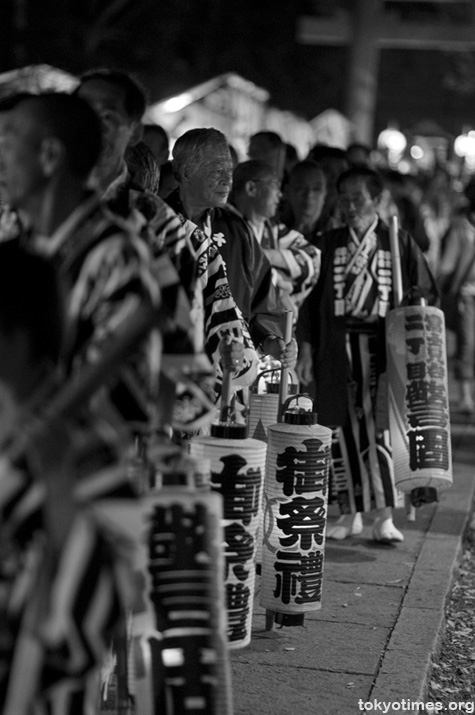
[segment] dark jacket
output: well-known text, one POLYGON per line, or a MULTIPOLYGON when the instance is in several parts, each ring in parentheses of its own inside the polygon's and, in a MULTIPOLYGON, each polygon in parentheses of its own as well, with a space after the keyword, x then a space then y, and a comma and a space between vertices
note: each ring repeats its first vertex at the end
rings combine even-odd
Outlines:
MULTIPOLYGON (((281 304, 272 281, 272 267, 264 252, 242 218, 226 208, 214 208, 209 210, 212 235, 226 266, 227 276, 232 295, 244 318, 255 346, 259 346, 266 336, 273 334, 283 338, 285 307, 281 304)), ((186 216, 179 194, 178 188, 166 198, 166 202, 179 214, 186 216)))

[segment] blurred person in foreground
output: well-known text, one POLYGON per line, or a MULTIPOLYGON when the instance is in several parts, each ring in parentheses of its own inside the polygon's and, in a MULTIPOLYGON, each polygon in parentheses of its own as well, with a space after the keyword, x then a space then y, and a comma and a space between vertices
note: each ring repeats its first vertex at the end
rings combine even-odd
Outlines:
MULTIPOLYGON (((0 154, 0 242, 8 240, 12 238, 17 238, 21 230, 22 222, 19 212, 10 206, 5 191, 3 172, 0 154)), ((24 99, 32 95, 28 92, 19 92, 0 99, 0 142, 2 141, 5 122, 11 109, 24 99)))
POLYGON ((86 72, 81 76, 75 94, 88 103, 100 117, 102 129, 102 151, 88 181, 88 186, 98 192, 103 201, 107 202, 111 210, 133 222, 137 230, 145 234, 152 250, 158 252, 166 245, 181 248, 185 240, 180 221, 167 204, 140 184, 135 182, 126 162, 126 151, 141 142, 143 128, 142 119, 146 106, 145 92, 133 77, 127 73, 106 68, 100 68, 86 72))
POLYGON ((232 184, 233 164, 226 137, 218 130, 210 128, 200 128, 188 131, 176 140, 173 150, 173 165, 180 187, 166 198, 174 210, 183 217, 186 227, 198 245, 207 237, 211 242, 212 256, 218 254, 223 259, 231 293, 249 329, 254 345, 258 346, 261 355, 270 355, 289 368, 294 367, 296 360, 296 344, 293 339, 286 345, 283 339, 283 316, 285 309, 277 298, 272 281, 272 268, 264 253, 243 219, 226 208, 232 184))
POLYGON ((138 497, 129 480, 124 464, 129 434, 92 414, 82 405, 73 417, 52 416, 50 405, 59 388, 67 389, 61 379, 60 362, 64 336, 64 308, 57 276, 50 261, 21 248, 15 240, 0 244, 0 390, 1 394, 0 453, 0 710, 6 715, 29 715, 33 712, 49 712, 64 715, 84 715, 98 710, 100 695, 99 669, 116 630, 125 626, 125 613, 133 595, 132 558, 133 541, 110 528, 97 510, 111 502, 136 511, 138 497))
POLYGON ((296 321, 299 307, 314 285, 318 277, 320 262, 320 251, 307 242, 301 234, 284 225, 271 222, 276 215, 282 194, 278 177, 273 168, 265 162, 257 160, 251 160, 237 165, 233 174, 233 186, 228 206, 229 210, 234 211, 244 219, 263 250, 273 269, 273 281, 281 300, 294 314, 294 321, 296 321))
MULTIPOLYGON (((51 260, 65 285, 68 334, 64 354, 64 366, 67 374, 75 374, 87 364, 97 362, 107 345, 140 305, 160 306, 161 298, 159 285, 151 270, 151 257, 147 246, 123 220, 109 212, 96 193, 86 188, 87 180, 101 153, 101 123, 95 112, 80 97, 57 93, 29 97, 13 107, 6 121, 1 151, 6 193, 11 207, 20 211, 25 223, 19 238, 21 243, 51 260)), ((150 382, 158 346, 155 342, 146 342, 125 364, 119 376, 101 393, 105 400, 104 409, 116 412, 120 420, 148 425, 151 394, 150 382)))
MULTIPOLYGON (((365 167, 355 167, 341 174, 336 185, 345 226, 323 233, 321 243, 322 263, 319 281, 301 309, 297 332, 300 339, 300 357, 297 369, 301 382, 316 381, 316 406, 320 423, 334 429, 332 449, 332 479, 342 516, 327 532, 328 538, 343 539, 362 530, 361 514, 373 511, 376 518, 373 527, 373 539, 383 542, 403 541, 403 536, 393 523, 392 512, 397 503, 391 448, 387 420, 381 420, 385 365, 385 316, 394 305, 391 275, 391 257, 388 228, 378 217, 378 205, 383 189, 383 182, 377 173, 365 167)), ((422 253, 411 237, 404 231, 399 231, 403 292, 416 285, 430 304, 437 298, 435 283, 422 253)))

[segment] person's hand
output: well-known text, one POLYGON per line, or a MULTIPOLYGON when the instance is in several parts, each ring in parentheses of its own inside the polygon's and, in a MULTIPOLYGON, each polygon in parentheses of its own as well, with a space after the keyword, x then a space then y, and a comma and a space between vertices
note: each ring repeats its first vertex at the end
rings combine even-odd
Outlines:
POLYGON ((244 346, 242 342, 234 341, 230 336, 224 336, 221 340, 219 344, 220 360, 221 364, 223 370, 227 370, 233 372, 237 372, 242 368, 244 357, 244 346))
POLYGON ((296 370, 299 381, 303 384, 307 384, 311 382, 313 378, 313 361, 311 348, 308 343, 302 343, 300 350, 299 357, 296 370))
POLYGON ((285 344, 283 339, 276 336, 269 336, 262 342, 263 351, 275 359, 280 361, 283 367, 289 369, 294 369, 297 360, 298 349, 296 340, 292 338, 289 343, 285 344))

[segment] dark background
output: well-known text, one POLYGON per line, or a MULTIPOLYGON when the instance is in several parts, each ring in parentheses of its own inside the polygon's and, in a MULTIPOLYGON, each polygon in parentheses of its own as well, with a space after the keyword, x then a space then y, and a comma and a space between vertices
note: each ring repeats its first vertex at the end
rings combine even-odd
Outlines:
MULTIPOLYGON (((312 14, 323 16, 333 13, 339 4, 343 10, 352 0, 184 0, 0 0, 0 72, 28 64, 45 63, 76 73, 95 66, 111 66, 132 71, 147 88, 150 100, 160 99, 228 71, 236 72, 271 92, 271 104, 311 119, 329 107, 344 111, 344 93, 348 50, 344 47, 300 45, 296 39, 296 24, 298 16, 312 14)), ((434 122, 444 130, 455 135, 475 125, 475 56, 473 52, 441 52, 418 50, 381 50, 375 129, 377 133, 390 122, 397 122, 402 130, 412 130, 419 122, 434 122)), ((397 12, 420 19, 445 18, 462 11, 457 3, 394 3, 397 12)))

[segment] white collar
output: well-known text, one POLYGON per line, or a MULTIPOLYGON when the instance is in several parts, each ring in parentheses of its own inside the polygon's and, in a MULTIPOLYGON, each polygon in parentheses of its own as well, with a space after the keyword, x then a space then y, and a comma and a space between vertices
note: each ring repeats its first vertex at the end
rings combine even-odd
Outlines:
POLYGON ((348 226, 349 231, 352 238, 356 245, 362 244, 369 235, 374 232, 378 223, 378 216, 376 216, 374 220, 360 240, 356 233, 352 227, 348 226))

